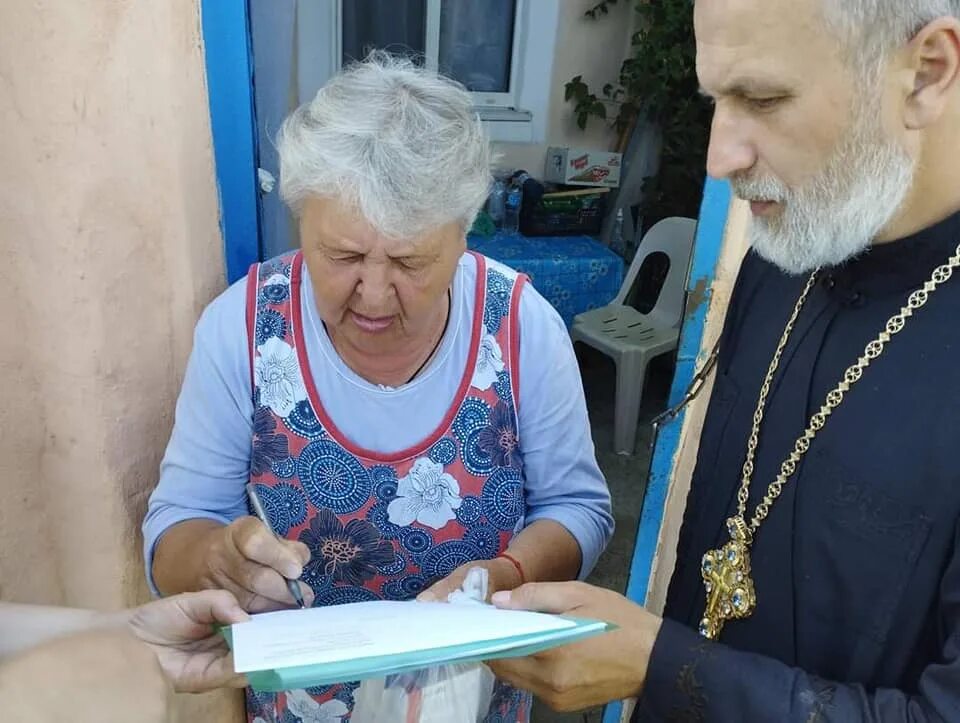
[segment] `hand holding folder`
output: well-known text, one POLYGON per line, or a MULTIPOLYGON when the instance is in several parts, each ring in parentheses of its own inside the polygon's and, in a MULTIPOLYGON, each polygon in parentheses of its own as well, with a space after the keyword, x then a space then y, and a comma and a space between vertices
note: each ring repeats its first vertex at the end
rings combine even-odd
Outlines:
POLYGON ((236 672, 246 673, 253 688, 263 691, 278 691, 367 679, 439 665, 527 655, 607 631, 607 623, 520 611, 500 610, 488 605, 376 601, 303 610, 293 610, 255 615, 250 622, 232 626, 226 633, 233 649, 236 672))

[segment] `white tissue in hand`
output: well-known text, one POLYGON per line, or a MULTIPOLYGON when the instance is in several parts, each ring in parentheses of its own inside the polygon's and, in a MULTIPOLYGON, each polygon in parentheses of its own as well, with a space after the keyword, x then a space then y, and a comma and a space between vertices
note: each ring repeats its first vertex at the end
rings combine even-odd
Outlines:
POLYGON ((465 603, 472 604, 486 604, 489 579, 488 569, 481 567, 475 567, 469 569, 460 590, 456 590, 448 595, 447 602, 461 604, 465 603))

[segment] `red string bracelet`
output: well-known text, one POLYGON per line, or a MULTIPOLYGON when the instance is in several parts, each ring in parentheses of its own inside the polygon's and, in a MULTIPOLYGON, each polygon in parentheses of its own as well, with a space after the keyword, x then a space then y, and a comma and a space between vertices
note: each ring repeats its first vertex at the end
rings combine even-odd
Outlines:
POLYGON ((505 553, 501 553, 498 557, 502 558, 510 562, 516 569, 521 581, 521 585, 526 583, 526 577, 523 569, 519 561, 509 554, 505 553))

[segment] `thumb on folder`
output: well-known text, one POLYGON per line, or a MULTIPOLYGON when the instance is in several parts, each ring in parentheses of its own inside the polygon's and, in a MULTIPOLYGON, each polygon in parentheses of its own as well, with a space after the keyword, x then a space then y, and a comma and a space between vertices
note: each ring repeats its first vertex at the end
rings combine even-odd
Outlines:
POLYGON ((525 610, 545 613, 564 614, 589 603, 590 586, 575 582, 566 583, 529 583, 515 589, 496 592, 491 598, 491 602, 498 607, 504 609, 525 610))

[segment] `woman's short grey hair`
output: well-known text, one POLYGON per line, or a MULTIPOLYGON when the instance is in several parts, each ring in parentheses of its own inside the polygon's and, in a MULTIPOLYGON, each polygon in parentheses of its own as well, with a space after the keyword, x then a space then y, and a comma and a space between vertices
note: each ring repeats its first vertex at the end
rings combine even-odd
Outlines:
POLYGON ((829 28, 839 37, 852 62, 861 69, 870 72, 875 72, 899 49, 927 24, 941 17, 960 17, 960 0, 821 0, 824 4, 825 15, 829 28))
POLYGON ((470 94, 457 82, 418 67, 410 61, 379 52, 338 72, 312 99, 295 110, 283 124, 278 139, 281 196, 296 213, 309 196, 334 199, 352 209, 381 234, 395 238, 413 238, 432 229, 455 222, 468 229, 488 195, 491 181, 491 151, 482 124, 473 108, 470 94))

